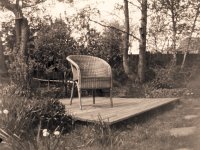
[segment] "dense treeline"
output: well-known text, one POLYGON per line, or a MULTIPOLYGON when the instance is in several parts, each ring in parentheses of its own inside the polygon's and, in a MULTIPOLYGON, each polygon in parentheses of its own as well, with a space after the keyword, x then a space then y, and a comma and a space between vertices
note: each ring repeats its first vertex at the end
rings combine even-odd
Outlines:
MULTIPOLYGON (((189 39, 187 48, 183 49, 184 56, 182 60, 182 67, 189 60, 185 59, 190 48, 189 44, 195 44, 190 42, 194 34, 198 39, 199 28, 196 24, 198 23, 200 1, 182 1, 170 0, 164 1, 144 0, 133 3, 125 0, 123 6, 118 8, 124 8, 124 15, 125 25, 120 25, 119 20, 114 21, 108 25, 91 20, 91 16, 99 13, 98 10, 88 7, 83 9, 73 16, 69 18, 66 13, 64 18, 53 20, 50 15, 45 16, 41 19, 34 16, 30 12, 34 13, 37 12, 37 5, 43 1, 38 1, 31 6, 29 12, 22 10, 25 8, 30 7, 25 0, 21 5, 21 1, 7 3, 3 0, 0 5, 14 13, 15 17, 14 22, 4 23, 2 27, 2 34, 5 38, 3 45, 3 50, 8 59, 6 61, 8 71, 13 81, 20 84, 25 82, 27 85, 32 77, 47 78, 52 78, 52 74, 59 73, 56 77, 63 78, 63 73, 65 72, 70 75, 69 67, 66 61, 66 57, 71 54, 84 54, 97 56, 102 58, 109 62, 112 66, 115 79, 123 78, 127 78, 135 82, 148 81, 146 72, 151 69, 149 63, 150 57, 146 53, 146 44, 148 50, 152 52, 166 52, 167 51, 173 55, 167 62, 170 61, 172 66, 181 63, 176 51, 180 47, 179 43, 186 37, 189 39), (130 5, 141 11, 141 26, 132 28, 129 16, 130 5), (140 43, 138 49, 140 49, 139 57, 132 60, 127 55, 131 46, 132 40, 136 40, 140 43), (91 22, 97 23, 105 28, 100 32, 91 26, 91 22), (133 66, 133 61, 136 62, 133 66)), ((151 65, 156 63, 151 60, 151 65)), ((26 84, 23 88, 28 87, 26 84)))

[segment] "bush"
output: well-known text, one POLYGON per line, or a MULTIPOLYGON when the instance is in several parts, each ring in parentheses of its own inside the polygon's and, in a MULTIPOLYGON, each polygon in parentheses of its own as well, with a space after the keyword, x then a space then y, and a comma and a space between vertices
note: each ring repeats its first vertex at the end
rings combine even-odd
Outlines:
POLYGON ((58 100, 54 99, 28 99, 24 97, 17 96, 16 94, 10 95, 4 93, 9 93, 9 89, 8 88, 4 88, 0 93, 4 95, 3 96, 0 101, 1 102, 0 109, 1 114, 0 119, 0 125, 1 129, 5 130, 5 131, 14 133, 15 134, 21 138, 26 138, 35 134, 37 134, 38 126, 42 129, 46 128, 51 131, 58 130, 64 132, 68 132, 71 130, 72 126, 72 116, 69 114, 65 115, 65 109, 64 105, 59 102, 58 100))
POLYGON ((9 93, 14 91, 15 85, 5 87, 0 91, 2 96, 0 99, 0 138, 5 142, 1 146, 7 149, 24 150, 29 149, 33 150, 58 149, 77 149, 86 147, 96 145, 104 147, 111 147, 118 143, 117 137, 114 133, 113 135, 110 127, 102 121, 99 115, 100 124, 90 125, 86 127, 76 128, 72 128, 73 122, 71 114, 65 115, 65 109, 63 105, 57 100, 53 99, 26 99, 28 98, 18 96, 14 94, 9 95, 9 93))
POLYGON ((165 68, 159 68, 161 67, 154 68, 155 75, 156 73, 155 80, 154 78, 151 82, 151 86, 155 88, 156 89, 166 89, 179 88, 183 86, 184 86, 183 76, 181 76, 180 67, 178 66, 168 66, 165 68))
POLYGON ((55 22, 49 25, 45 25, 45 24, 37 31, 37 35, 34 40, 34 45, 35 49, 32 50, 30 64, 32 75, 33 75, 40 78, 53 79, 62 79, 64 78, 63 74, 65 74, 62 72, 68 71, 69 66, 68 68, 66 57, 70 54, 78 53, 77 52, 77 48, 76 50, 77 45, 76 41, 72 38, 71 34, 71 30, 69 26, 64 22, 61 20, 56 20, 55 22))
MULTIPOLYGON (((187 93, 186 86, 193 82, 190 82, 194 69, 195 68, 187 68, 181 69, 180 66, 173 66, 167 65, 165 68, 161 67, 154 67, 153 71, 154 71, 156 76, 155 77, 154 79, 144 84, 143 84, 145 96, 148 97, 179 97, 185 95, 187 93)), ((196 83, 198 83, 197 80, 196 83)))

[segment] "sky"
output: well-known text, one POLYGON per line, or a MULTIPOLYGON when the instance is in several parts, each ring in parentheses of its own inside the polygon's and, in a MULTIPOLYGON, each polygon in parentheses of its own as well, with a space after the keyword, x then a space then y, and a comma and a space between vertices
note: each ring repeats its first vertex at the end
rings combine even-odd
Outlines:
MULTIPOLYGON (((109 25, 109 23, 115 20, 117 20, 120 24, 124 24, 124 19, 123 10, 116 10, 115 8, 118 4, 123 5, 123 0, 74 0, 74 4, 70 4, 59 2, 56 0, 47 0, 44 5, 41 5, 40 8, 41 10, 45 7, 46 10, 45 13, 42 11, 35 14, 33 15, 41 17, 47 14, 51 15, 54 18, 64 18, 65 14, 65 13, 69 16, 75 14, 80 10, 88 6, 92 8, 97 8, 99 11, 100 15, 95 16, 91 16, 92 20, 105 24, 109 25)), ((139 25, 140 15, 140 14, 136 8, 136 7, 130 4, 129 3, 130 23, 132 25, 139 25)), ((0 23, 4 22, 2 21, 7 21, 14 18, 13 14, 9 12, 5 12, 2 14, 0 14, 0 23)), ((132 39, 131 47, 131 49, 130 47, 132 53, 138 53, 138 42, 133 40, 132 39)), ((97 30, 101 30, 104 28, 103 27, 97 24, 93 23, 90 25, 93 25, 97 30)))
MULTIPOLYGON (((66 3, 64 4, 61 2, 57 2, 57 0, 47 0, 46 3, 47 7, 48 5, 47 11, 50 14, 55 17, 59 17, 63 15, 64 17, 64 12, 66 11, 68 15, 72 15, 76 13, 77 11, 86 7, 89 6, 92 8, 96 8, 99 10, 100 14, 100 16, 95 16, 95 20, 96 18, 98 22, 99 21, 109 22, 116 19, 122 22, 123 22, 124 18, 123 14, 123 10, 116 10, 115 7, 118 4, 123 5, 123 0, 80 0, 74 0, 74 4, 71 5, 66 3)), ((135 22, 138 22, 140 18, 140 14, 134 7, 130 7, 133 5, 129 5, 130 17, 131 20, 135 22)))

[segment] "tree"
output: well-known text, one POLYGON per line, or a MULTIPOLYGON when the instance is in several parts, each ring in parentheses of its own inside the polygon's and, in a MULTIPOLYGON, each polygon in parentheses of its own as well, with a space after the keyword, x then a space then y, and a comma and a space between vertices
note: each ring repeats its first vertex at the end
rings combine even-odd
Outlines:
POLYGON ((147 43, 148 47, 151 51, 152 52, 165 52, 163 51, 169 48, 169 41, 170 39, 168 33, 168 29, 169 23, 165 14, 164 15, 161 11, 155 10, 157 9, 156 3, 155 5, 154 2, 150 4, 149 11, 149 22, 148 35, 148 39, 147 43))
POLYGON ((43 0, 37 0, 33 2, 31 2, 28 0, 18 0, 14 1, 6 0, 0 0, 0 5, 4 10, 4 8, 10 11, 14 14, 15 18, 15 43, 13 53, 12 51, 13 62, 11 62, 9 72, 12 76, 13 81, 20 85, 20 87, 24 90, 25 90, 29 89, 29 85, 28 68, 28 49, 27 45, 29 38, 29 27, 27 18, 24 15, 22 9, 23 11, 23 8, 34 6, 39 3, 43 2, 43 0))
POLYGON ((124 26, 125 30, 123 31, 124 35, 123 59, 123 67, 126 74, 131 80, 135 81, 139 79, 139 80, 142 84, 145 80, 145 67, 146 65, 145 60, 146 46, 146 42, 147 18, 147 0, 141 0, 143 1, 138 0, 138 1, 141 5, 141 8, 136 5, 133 3, 127 0, 124 0, 124 13, 125 21, 124 26), (140 38, 138 38, 130 33, 129 14, 129 3, 135 6, 141 10, 142 17, 141 18, 141 26, 139 30, 140 32, 140 38), (129 57, 128 58, 129 44, 129 37, 130 35, 140 43, 139 46, 139 54, 138 71, 138 75, 135 74, 134 71, 130 70, 129 57))
POLYGON ((141 3, 141 26, 139 30, 140 31, 140 35, 139 50, 139 54, 138 71, 138 75, 140 83, 143 83, 145 81, 145 77, 146 61, 146 43, 147 27, 147 0, 142 0, 141 3))
POLYGON ((158 11, 162 12, 166 17, 167 18, 169 18, 169 27, 168 25, 170 32, 171 30, 171 40, 172 38, 171 44, 172 42, 171 46, 173 55, 172 64, 175 65, 176 65, 177 61, 176 55, 177 43, 178 39, 178 35, 182 33, 185 28, 186 23, 184 22, 183 21, 187 15, 187 11, 190 5, 190 0, 159 0, 157 1, 153 1, 153 2, 155 6, 154 8, 158 11))
POLYGON ((125 21, 124 26, 125 26, 124 41, 123 56, 123 67, 126 74, 129 75, 130 73, 129 60, 128 56, 129 44, 129 31, 130 33, 129 29, 130 31, 129 26, 129 11, 128 4, 128 0, 124 0, 124 11, 125 21))
POLYGON ((25 61, 26 58, 25 58, 27 54, 27 43, 29 35, 29 29, 28 22, 26 18, 23 14, 22 9, 29 6, 28 3, 30 3, 29 1, 17 0, 16 1, 15 3, 10 2, 12 1, 4 0, 0 0, 0 6, 1 6, 12 12, 15 16, 15 26, 16 38, 15 53, 21 55, 25 61))
POLYGON ((28 87, 29 86, 27 81, 31 78, 27 77, 29 76, 29 72, 28 55, 29 54, 28 49, 28 44, 27 46, 30 37, 29 34, 30 32, 28 20, 27 18, 31 15, 30 14, 24 15, 26 10, 26 12, 33 12, 38 9, 35 9, 38 4, 42 3, 47 0, 36 0, 32 1, 28 0, 0 0, 0 4, 1 8, 5 9, 12 12, 14 14, 15 18, 15 44, 12 53, 13 60, 10 65, 10 69, 8 69, 12 71, 8 72, 14 77, 14 81, 18 82, 22 87, 23 89, 28 87), (25 9, 28 8, 30 9, 25 9))
POLYGON ((183 60, 181 65, 181 69, 183 69, 185 64, 187 53, 189 49, 191 42, 192 36, 195 30, 197 20, 199 16, 200 12, 200 4, 198 0, 196 5, 194 2, 194 9, 196 12, 194 16, 194 20, 191 28, 191 32, 190 32, 188 41, 186 51, 185 49, 183 60))

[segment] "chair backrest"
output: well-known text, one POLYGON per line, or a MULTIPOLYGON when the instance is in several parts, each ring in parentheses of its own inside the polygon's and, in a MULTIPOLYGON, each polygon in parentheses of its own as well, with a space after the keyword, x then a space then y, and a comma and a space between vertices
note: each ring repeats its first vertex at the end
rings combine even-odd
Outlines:
POLYGON ((75 62, 79 67, 81 71, 81 76, 85 76, 90 77, 88 76, 102 77, 109 76, 111 73, 111 68, 109 64, 107 62, 100 58, 92 56, 84 55, 71 55, 69 56, 68 57, 68 58, 75 62))

